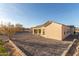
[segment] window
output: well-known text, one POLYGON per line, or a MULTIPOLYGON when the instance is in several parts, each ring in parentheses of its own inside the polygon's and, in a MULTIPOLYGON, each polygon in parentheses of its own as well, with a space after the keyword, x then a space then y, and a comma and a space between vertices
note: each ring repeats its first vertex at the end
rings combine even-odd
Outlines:
POLYGON ((70 33, 70 31, 68 30, 64 32, 64 35, 66 35, 70 33))
POLYGON ((65 36, 65 31, 64 34, 65 36))
POLYGON ((45 35, 45 29, 43 29, 43 35, 45 35))
POLYGON ((37 34, 37 29, 34 29, 34 33, 37 34))
POLYGON ((39 34, 41 34, 41 29, 39 29, 39 34))

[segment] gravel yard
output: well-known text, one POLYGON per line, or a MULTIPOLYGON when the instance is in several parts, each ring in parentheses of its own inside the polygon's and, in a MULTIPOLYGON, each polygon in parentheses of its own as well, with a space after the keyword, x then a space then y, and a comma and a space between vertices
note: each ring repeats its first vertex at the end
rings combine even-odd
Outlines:
POLYGON ((15 35, 14 34, 13 40, 16 45, 27 55, 32 56, 60 56, 64 51, 65 50, 66 50, 70 43, 73 43, 70 41, 71 42, 67 41, 60 41, 52 39, 42 38, 44 37, 37 36, 27 33, 20 33, 15 35))

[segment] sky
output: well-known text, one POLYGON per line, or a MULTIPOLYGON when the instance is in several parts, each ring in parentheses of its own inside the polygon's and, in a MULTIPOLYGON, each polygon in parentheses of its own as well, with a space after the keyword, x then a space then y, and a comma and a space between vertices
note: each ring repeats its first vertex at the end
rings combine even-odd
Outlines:
POLYGON ((50 20, 60 23, 68 25, 73 25, 77 27, 79 27, 79 4, 78 4, 74 3, 76 4, 70 3, 72 4, 64 3, 66 4, 62 3, 64 4, 58 3, 60 4, 56 3, 48 3, 50 4, 44 3, 45 4, 41 3, 42 4, 38 3, 37 4, 31 3, 5 3, 7 4, 3 3, 0 3, 0 23, 5 23, 3 24, 10 22, 14 24, 18 23, 24 25, 22 26, 29 28, 27 27, 31 27, 39 25, 44 23, 49 20, 50 20))

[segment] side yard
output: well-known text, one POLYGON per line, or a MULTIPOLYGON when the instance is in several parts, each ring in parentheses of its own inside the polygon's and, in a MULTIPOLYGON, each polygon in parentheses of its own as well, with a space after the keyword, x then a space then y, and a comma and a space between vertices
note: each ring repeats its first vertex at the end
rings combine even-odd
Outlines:
MULTIPOLYGON (((25 33, 20 33, 15 35, 14 34, 13 40, 12 40, 16 46, 20 48, 22 52, 23 52, 28 56, 61 56, 64 51, 68 49, 66 48, 68 48, 70 44, 72 44, 73 41, 62 41, 51 39, 46 38, 39 36, 34 35, 25 33)), ((5 47, 6 46, 7 49, 8 47, 8 52, 10 52, 10 55, 13 55, 16 56, 14 55, 18 56, 16 55, 20 56, 18 55, 20 54, 16 53, 16 49, 9 43, 6 43, 5 47)), ((74 44, 70 50, 68 54, 69 55, 73 54, 74 52, 73 53, 72 52, 72 51, 76 49, 72 49, 75 48, 73 46, 77 47, 75 46, 75 42, 74 44)), ((6 37, 5 36, 1 36, 0 39, 1 37, 4 41, 6 37)))
POLYGON ((61 55, 64 51, 65 50, 66 50, 68 46, 72 43, 72 41, 68 42, 70 41, 62 41, 51 39, 46 38, 39 36, 31 35, 33 34, 21 33, 23 34, 19 34, 13 37, 15 38, 13 40, 16 45, 24 52, 25 52, 26 55, 31 56, 61 56, 61 55))

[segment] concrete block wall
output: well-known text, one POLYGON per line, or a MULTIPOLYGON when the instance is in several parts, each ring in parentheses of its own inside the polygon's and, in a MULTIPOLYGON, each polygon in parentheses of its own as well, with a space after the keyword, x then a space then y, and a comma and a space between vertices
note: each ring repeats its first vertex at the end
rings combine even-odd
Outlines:
POLYGON ((62 56, 73 56, 76 51, 77 43, 77 39, 74 39, 73 41, 68 47, 62 54, 62 56))
POLYGON ((13 51, 14 49, 13 54, 15 56, 25 56, 27 55, 23 52, 22 51, 22 50, 17 47, 14 43, 13 41, 9 40, 9 43, 14 47, 13 51))

